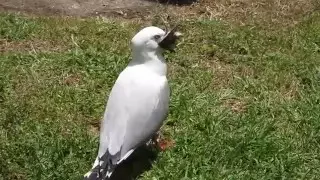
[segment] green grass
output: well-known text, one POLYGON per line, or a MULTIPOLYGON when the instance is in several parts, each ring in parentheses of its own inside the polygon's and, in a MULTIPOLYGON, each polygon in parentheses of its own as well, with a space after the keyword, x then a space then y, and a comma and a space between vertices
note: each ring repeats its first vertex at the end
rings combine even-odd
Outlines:
MULTIPOLYGON (((165 152, 160 153, 151 170, 143 173, 141 179, 195 179, 200 180, 219 179, 320 179, 320 13, 315 13, 307 16, 296 25, 289 27, 267 28, 252 24, 240 26, 221 21, 195 20, 182 22, 182 30, 184 37, 178 47, 177 53, 167 55, 169 68, 170 87, 172 91, 169 116, 163 129, 165 134, 176 141, 175 147, 165 152)), ((8 41, 0 45, 3 52, 0 57, 0 180, 15 179, 77 179, 89 170, 97 153, 98 143, 98 135, 93 130, 103 114, 106 98, 117 76, 127 64, 130 58, 129 42, 131 38, 145 24, 112 20, 104 22, 100 19, 44 18, 28 18, 17 15, 1 14, 0 39, 8 41), (7 44, 27 44, 33 42, 33 48, 7 50, 7 44), (57 50, 52 52, 51 47, 61 47, 57 50), (41 42, 45 42, 49 45, 43 48, 41 42)))

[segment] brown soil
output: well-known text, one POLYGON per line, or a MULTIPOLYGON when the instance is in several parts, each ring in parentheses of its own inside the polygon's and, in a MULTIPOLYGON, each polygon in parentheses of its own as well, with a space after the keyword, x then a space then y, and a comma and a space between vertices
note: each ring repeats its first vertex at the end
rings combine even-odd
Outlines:
POLYGON ((105 13, 116 12, 121 9, 135 9, 148 7, 153 5, 153 3, 149 1, 143 0, 53 0, 0 0, 0 11, 6 11, 23 12, 35 14, 54 15, 82 16, 80 17, 88 16, 93 16, 98 14, 105 13))
POLYGON ((309 13, 320 10, 320 0, 299 0, 295 1, 291 0, 209 0, 0 0, 0 11, 7 11, 20 12, 38 15, 61 15, 87 17, 90 16, 112 16, 121 17, 129 19, 138 17, 137 18, 145 20, 154 15, 159 14, 165 16, 177 17, 179 19, 188 19, 193 17, 197 18, 214 19, 222 19, 239 23, 253 22, 259 22, 262 24, 270 23, 285 24, 294 24, 300 18, 309 13), (160 6, 159 4, 181 4, 186 6, 160 6), (193 5, 192 2, 200 2, 193 5))

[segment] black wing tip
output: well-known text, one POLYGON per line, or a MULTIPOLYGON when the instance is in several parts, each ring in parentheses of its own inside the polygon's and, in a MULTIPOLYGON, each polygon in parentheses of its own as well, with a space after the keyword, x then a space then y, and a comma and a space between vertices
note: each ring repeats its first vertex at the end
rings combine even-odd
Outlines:
POLYGON ((90 174, 84 176, 83 179, 84 180, 103 180, 99 177, 99 173, 97 172, 89 172, 90 174))

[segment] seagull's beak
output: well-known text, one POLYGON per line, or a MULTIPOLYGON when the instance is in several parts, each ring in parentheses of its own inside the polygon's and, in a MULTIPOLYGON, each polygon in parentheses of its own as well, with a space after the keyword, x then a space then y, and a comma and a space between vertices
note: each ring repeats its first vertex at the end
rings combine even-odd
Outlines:
POLYGON ((176 41, 182 34, 180 32, 176 31, 177 27, 174 28, 165 35, 159 43, 159 46, 162 48, 170 51, 173 52, 176 45, 176 41))

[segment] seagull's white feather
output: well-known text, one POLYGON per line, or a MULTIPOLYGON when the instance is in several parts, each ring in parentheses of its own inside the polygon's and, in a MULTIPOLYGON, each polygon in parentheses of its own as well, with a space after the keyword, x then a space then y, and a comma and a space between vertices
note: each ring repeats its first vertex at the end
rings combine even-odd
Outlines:
POLYGON ((101 156, 108 150, 114 163, 118 161, 130 150, 135 148, 148 140, 160 127, 166 116, 168 110, 169 90, 166 77, 158 75, 158 74, 150 70, 147 66, 142 64, 127 68, 121 73, 112 90, 108 102, 101 131, 101 136, 106 137, 106 142, 103 141, 100 146, 104 149, 100 149, 99 156, 101 156), (108 144, 106 147, 104 143, 108 144))
MULTIPOLYGON (((145 143, 157 132, 167 116, 169 103, 169 89, 166 74, 166 66, 165 61, 162 55, 163 50, 158 45, 155 35, 162 37, 166 34, 164 31, 156 27, 149 27, 140 31, 132 40, 132 59, 128 66, 121 73, 115 83, 110 93, 102 123, 100 135, 100 143, 98 156, 93 166, 93 170, 96 166, 102 167, 102 164, 107 164, 107 176, 110 176, 114 167, 129 156, 136 148, 145 143), (103 159, 104 155, 108 159, 103 159)), ((91 176, 89 172, 87 177, 91 176)))

